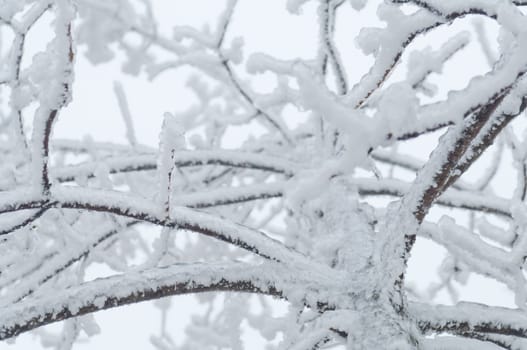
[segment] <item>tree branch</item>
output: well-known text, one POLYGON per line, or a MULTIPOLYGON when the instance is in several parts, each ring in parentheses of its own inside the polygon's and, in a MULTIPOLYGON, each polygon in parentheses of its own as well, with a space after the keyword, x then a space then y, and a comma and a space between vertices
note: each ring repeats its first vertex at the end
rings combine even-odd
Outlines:
MULTIPOLYGON (((241 152, 224 150, 220 151, 204 151, 196 150, 194 151, 178 151, 174 152, 175 165, 180 168, 197 166, 212 165, 217 165, 265 171, 291 176, 296 172, 300 165, 283 158, 263 155, 255 152, 241 152)), ((97 167, 102 163, 108 167, 110 174, 138 171, 157 170, 157 164, 155 155, 139 155, 137 156, 125 156, 109 157, 96 162, 88 162, 77 165, 51 169, 51 173, 58 181, 63 182, 74 181, 76 177, 84 177, 88 178, 93 177, 97 167)))
POLYGON ((519 309, 510 309, 474 303, 463 302, 453 306, 436 305, 435 306, 418 303, 411 303, 409 306, 409 311, 416 320, 421 331, 425 333, 440 332, 458 333, 463 332, 472 332, 486 334, 495 334, 515 336, 523 338, 527 338, 527 317, 524 311, 519 309))
POLYGON ((58 293, 24 301, 15 305, 11 305, 0 312, 0 340, 4 340, 44 325, 95 312, 124 305, 171 296, 191 293, 216 292, 241 292, 258 293, 282 297, 282 293, 274 284, 273 268, 265 269, 261 266, 253 266, 243 263, 231 263, 222 265, 192 264, 182 264, 158 268, 99 279, 66 289, 58 293))

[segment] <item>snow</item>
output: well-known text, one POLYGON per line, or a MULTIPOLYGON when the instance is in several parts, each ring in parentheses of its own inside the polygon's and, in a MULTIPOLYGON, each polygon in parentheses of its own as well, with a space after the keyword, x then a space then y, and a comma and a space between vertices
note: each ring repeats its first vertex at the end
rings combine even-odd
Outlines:
MULTIPOLYGON (((160 301, 161 331, 150 338, 156 349, 243 348, 242 335, 246 328, 258 328, 273 348, 298 349, 338 345, 351 349, 484 349, 525 347, 527 327, 524 258, 527 252, 524 173, 527 147, 518 117, 499 138, 490 158, 483 155, 474 171, 463 172, 493 140, 488 138, 522 111, 526 91, 527 43, 525 16, 515 3, 492 0, 430 0, 381 2, 376 12, 383 25, 361 29, 355 42, 372 63, 369 71, 345 48, 355 39, 341 28, 361 23, 376 3, 361 0, 316 2, 290 0, 280 6, 294 15, 310 16, 314 45, 305 56, 293 49, 288 56, 258 45, 245 31, 244 4, 232 1, 200 9, 221 8, 213 22, 200 27, 188 22, 167 29, 155 22, 154 3, 105 2, 97 0, 29 2, 25 7, 11 0, 0 3, 0 29, 12 30, 13 42, 1 53, 0 87, 8 91, 0 112, 0 336, 1 340, 43 325, 65 320, 60 335, 40 330, 34 332, 43 344, 61 349, 71 346, 81 334, 93 335, 100 330, 90 313, 122 305, 195 292, 204 312, 196 315, 186 330, 187 341, 171 339, 170 301, 160 301), (93 63, 110 62, 117 56, 124 74, 149 79, 152 92, 169 80, 170 103, 143 117, 137 108, 135 87, 121 86, 128 78, 114 79, 112 102, 123 119, 127 145, 99 141, 99 134, 79 140, 55 139, 53 129, 57 119, 72 118, 76 61, 84 65, 82 54, 93 63), (432 242, 448 253, 438 270, 437 298, 411 291, 406 284, 415 235, 432 242), (462 302, 455 305, 441 305, 443 287, 455 295, 472 282, 475 273, 508 290, 517 308, 462 302), (485 16, 501 29, 496 54, 482 24, 477 30, 487 73, 466 78, 462 68, 475 48, 463 22, 469 13, 485 16), (41 16, 53 18, 51 37, 40 51, 30 56, 24 47, 26 36, 41 16), (146 125, 154 127, 156 115, 163 118, 157 145, 135 135, 146 125), (274 318, 273 309, 262 295, 284 299, 288 305, 282 316, 274 318), (427 49, 415 38, 429 34, 448 37, 427 49), (449 85, 449 74, 462 74, 467 86, 453 91, 449 85), (179 95, 178 84, 186 78, 189 95, 179 95), (423 136, 435 129, 443 136, 423 136), (409 67, 406 73, 398 71, 399 63, 409 67), (312 5, 319 11, 303 11, 312 5), (225 149, 236 142, 237 149, 225 149)), ((158 104, 146 91, 140 97, 140 105, 158 104)), ((292 32, 298 16, 286 15, 292 32)), ((419 267, 432 276, 428 260, 419 267)), ((110 119, 115 113, 110 109, 100 112, 110 119)))
POLYGON ((468 350, 498 350, 502 348, 491 343, 473 339, 460 339, 459 337, 445 336, 440 337, 436 337, 433 339, 424 339, 421 344, 425 350, 468 350))
POLYGON ((401 51, 409 42, 413 36, 428 29, 437 26, 442 20, 426 11, 419 11, 410 16, 404 16, 402 12, 394 5, 383 4, 379 6, 378 13, 379 18, 387 23, 387 28, 381 31, 378 29, 362 29, 358 38, 359 44, 367 53, 375 55, 375 63, 371 68, 351 90, 346 97, 347 104, 351 106, 358 106, 362 105, 372 92, 380 86, 386 78, 397 61, 401 51))
POLYGON ((413 87, 420 87, 425 93, 430 95, 434 90, 434 86, 425 83, 425 80, 430 73, 442 73, 443 64, 457 52, 466 47, 470 41, 470 32, 460 32, 451 38, 446 42, 437 50, 433 50, 429 47, 421 51, 413 51, 410 55, 408 62, 409 71, 408 69, 406 82, 413 87))
POLYGON ((367 1, 365 0, 350 0, 351 6, 356 10, 361 10, 366 5, 367 1))
POLYGON ((122 84, 118 82, 114 82, 114 91, 116 95, 126 128, 126 136, 130 144, 133 146, 137 145, 137 142, 135 134, 133 122, 128 103, 122 84))
POLYGON ((301 8, 305 3, 309 1, 310 0, 288 0, 286 5, 289 12, 290 12, 294 14, 300 14, 301 12, 301 8))
POLYGON ((172 186, 176 175, 175 168, 175 154, 176 150, 180 150, 185 148, 184 130, 180 122, 174 116, 169 113, 165 113, 160 138, 158 165, 157 169, 159 174, 159 198, 161 209, 165 215, 169 215, 169 205, 173 189, 172 186))
MULTIPOLYGON (((174 164, 180 168, 204 165, 218 165, 231 166, 250 169, 257 169, 286 174, 289 176, 293 175, 298 169, 299 165, 283 157, 268 156, 252 152, 243 152, 228 150, 204 151, 199 150, 193 151, 179 150, 174 152, 174 164)), ((60 181, 71 181, 77 177, 91 177, 100 164, 104 164, 108 168, 110 173, 114 173, 144 170, 153 170, 157 169, 157 162, 154 155, 146 154, 145 155, 123 156, 116 156, 103 158, 95 162, 88 162, 78 165, 50 168, 51 174, 60 181)))
MULTIPOLYGON (((297 285, 312 285, 310 281, 311 272, 305 271, 297 271, 295 278, 288 274, 284 280, 276 281, 274 277, 278 268, 275 264, 270 263, 263 265, 249 265, 245 263, 235 262, 211 265, 199 263, 193 264, 179 264, 172 266, 161 267, 99 279, 66 289, 57 294, 43 295, 38 298, 18 303, 15 307, 4 308, 0 318, 0 339, 4 339, 16 331, 15 324, 26 324, 31 328, 31 320, 40 315, 47 315, 47 322, 51 322, 55 317, 60 318, 62 310, 69 310, 73 314, 83 314, 89 310, 99 310, 129 303, 127 298, 134 295, 138 295, 140 300, 146 300, 157 297, 155 293, 163 295, 174 295, 191 292, 203 288, 205 292, 208 286, 220 290, 226 287, 228 283, 233 283, 250 280, 255 287, 266 293, 274 293, 273 289, 283 290, 286 294, 297 285)), ((317 287, 314 283, 312 291, 317 287)))
POLYGON ((523 310, 497 307, 491 307, 481 304, 465 302, 461 302, 454 306, 437 305, 433 306, 416 303, 410 304, 409 308, 411 313, 421 322, 429 323, 431 326, 441 328, 442 326, 446 330, 457 323, 466 323, 468 330, 473 330, 478 326, 484 326, 485 322, 495 325, 497 334, 500 328, 509 327, 516 330, 516 332, 521 333, 525 332, 527 318, 523 310))

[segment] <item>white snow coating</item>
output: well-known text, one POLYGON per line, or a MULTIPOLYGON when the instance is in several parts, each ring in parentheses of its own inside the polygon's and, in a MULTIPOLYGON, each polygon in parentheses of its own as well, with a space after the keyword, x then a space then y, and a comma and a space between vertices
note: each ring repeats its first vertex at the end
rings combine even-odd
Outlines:
POLYGON ((114 91, 116 95, 126 128, 126 136, 130 144, 134 146, 137 144, 132 117, 130 112, 130 108, 123 88, 121 83, 117 82, 114 82, 114 91))
POLYGON ((27 1, 3 0, 0 9, 0 341, 31 331, 43 346, 68 350, 82 337, 106 332, 93 312, 153 299, 161 319, 159 333, 151 334, 151 345, 158 350, 251 349, 245 338, 256 329, 270 350, 335 348, 352 350, 527 349, 527 289, 525 267, 527 248, 527 144, 523 114, 527 104, 527 2, 492 0, 288 0, 280 5, 289 24, 286 32, 275 32, 281 17, 246 20, 244 14, 260 5, 229 0, 204 6, 198 14, 218 13, 197 26, 194 22, 158 24, 157 1, 87 0, 27 1), (98 101, 91 102, 108 123, 121 116, 120 128, 109 133, 122 136, 123 143, 107 142, 97 133, 75 141, 69 134, 54 138, 54 126, 76 116, 85 77, 74 83, 75 71, 89 62, 110 70, 117 62, 129 77, 111 76, 110 93, 114 111, 98 101), (191 293, 200 305, 185 325, 185 337, 173 340, 174 319, 168 315, 180 306, 167 297, 191 293), (37 51, 27 47, 33 32, 48 20, 51 29, 37 51), (507 292, 487 304, 462 300, 483 300, 494 291, 477 283, 507 292), (148 80, 149 91, 138 92, 129 79, 148 80), (269 296, 284 300, 288 305, 279 316, 269 296), (303 52, 293 45, 309 39, 315 44, 303 52), (258 39, 269 34, 272 45, 260 50, 258 39), (64 320, 61 330, 39 327, 64 320), (375 8, 380 24, 367 17, 375 8), (156 143, 144 135, 156 129, 156 143), (302 20, 310 22, 309 29, 296 27, 302 20), (258 37, 244 30, 257 25, 258 37), (284 42, 297 34, 298 43, 284 42), (171 86, 158 96, 159 86, 171 86))
POLYGON ((159 199, 161 210, 165 215, 169 215, 172 187, 175 175, 176 177, 177 175, 174 170, 175 166, 175 152, 185 148, 184 130, 180 122, 174 116, 167 112, 164 117, 161 135, 160 134, 159 152, 158 165, 157 170, 159 174, 159 199))

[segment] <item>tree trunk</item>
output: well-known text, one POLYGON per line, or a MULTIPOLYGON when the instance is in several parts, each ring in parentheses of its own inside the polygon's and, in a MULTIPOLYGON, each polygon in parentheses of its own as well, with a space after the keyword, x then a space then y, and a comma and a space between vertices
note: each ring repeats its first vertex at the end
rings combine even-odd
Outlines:
POLYGON ((409 350, 418 348, 418 330, 406 311, 406 300, 399 282, 393 276, 398 267, 385 264, 400 264, 404 240, 391 245, 389 235, 377 232, 372 207, 358 201, 358 197, 344 185, 331 184, 327 191, 319 197, 306 203, 301 207, 302 219, 296 222, 305 231, 310 231, 311 247, 302 247, 307 254, 324 258, 326 263, 336 269, 344 270, 349 278, 349 288, 345 291, 346 297, 338 298, 341 302, 334 311, 344 311, 351 320, 343 320, 346 329, 339 329, 342 335, 346 334, 348 338, 348 348, 353 350, 374 349, 409 350))

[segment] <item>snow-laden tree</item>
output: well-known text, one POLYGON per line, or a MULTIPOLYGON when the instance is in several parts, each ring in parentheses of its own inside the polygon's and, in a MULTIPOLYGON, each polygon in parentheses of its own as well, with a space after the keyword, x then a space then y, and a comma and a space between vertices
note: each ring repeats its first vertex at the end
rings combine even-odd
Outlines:
MULTIPOLYGON (((338 346, 353 349, 527 349, 527 295, 524 269, 527 252, 527 149, 520 116, 527 105, 527 18, 523 13, 526 1, 494 0, 397 0, 368 3, 364 0, 290 0, 283 3, 284 10, 301 16, 306 6, 317 6, 318 49, 309 56, 286 61, 264 52, 243 55, 243 33, 229 32, 236 15, 237 1, 226 1, 224 11, 211 27, 197 28, 173 24, 172 34, 159 30, 149 0, 0 0, 0 26, 2 32, 0 138, 0 339, 5 340, 31 330, 42 338, 42 344, 60 349, 70 348, 81 332, 91 335, 99 331, 91 313, 147 300, 194 293, 209 311, 195 316, 187 327, 187 340, 174 339, 165 321, 161 334, 150 339, 158 349, 242 349, 240 335, 246 327, 257 329, 273 348, 308 350, 338 346), (149 80, 180 67, 191 67, 193 74, 187 85, 197 98, 184 114, 166 111, 157 148, 140 144, 134 131, 134 119, 123 85, 115 83, 115 95, 126 125, 128 145, 53 138, 53 126, 74 102, 75 67, 82 54, 95 65, 125 56, 124 72, 149 80), (434 295, 446 289, 452 296, 471 272, 503 283, 515 296, 516 309, 466 302, 436 306, 434 295), (406 283, 409 259, 417 241, 427 239, 449 251, 439 273, 441 282, 424 294, 406 283), (355 62, 341 55, 334 35, 337 21, 355 21, 366 7, 376 6, 380 25, 362 29, 356 38, 348 35, 344 45, 356 45, 373 60, 370 68, 357 82, 350 79, 355 62), (479 59, 488 64, 488 71, 472 77, 463 89, 452 89, 448 76, 435 86, 432 79, 472 42, 480 42, 479 59), (42 50, 27 58, 26 37, 45 15, 52 18, 53 37, 42 50), (230 129, 247 124, 265 130, 250 137, 237 150, 223 147, 230 129), (398 151, 401 145, 428 137, 434 148, 426 160, 398 151), (495 193, 493 179, 505 167, 516 192, 509 198, 495 193), (264 93, 254 88, 250 78, 264 73, 274 78, 273 88, 264 93), (413 42, 448 27, 432 48, 419 49, 413 42), (85 271, 95 264, 108 266, 113 275, 87 279, 85 271), (273 298, 287 301, 287 314, 273 318, 273 298), (43 332, 39 327, 64 320, 62 334, 43 332), (479 18, 471 35, 455 28, 454 23, 470 23, 479 18), (499 31, 497 43, 486 33, 489 26, 499 31), (468 171, 478 158, 484 172, 468 171), (354 9, 350 18, 338 16, 345 7, 354 9), (441 214, 427 215, 437 207, 441 214), (397 70, 402 79, 391 79, 397 70)), ((170 309, 169 298, 157 301, 163 317, 170 309)), ((147 91, 141 104, 150 104, 147 91)))

